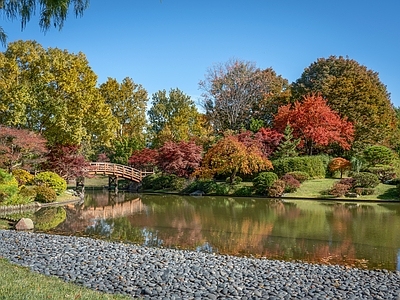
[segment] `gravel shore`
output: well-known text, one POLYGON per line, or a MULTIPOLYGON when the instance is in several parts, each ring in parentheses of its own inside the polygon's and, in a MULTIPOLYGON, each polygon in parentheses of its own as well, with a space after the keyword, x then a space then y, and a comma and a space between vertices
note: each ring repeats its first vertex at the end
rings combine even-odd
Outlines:
POLYGON ((66 281, 76 283, 94 289, 109 293, 119 293, 146 299, 393 299, 400 300, 400 271, 391 272, 386 270, 366 270, 324 265, 286 262, 263 259, 256 259, 178 250, 150 248, 128 244, 108 242, 95 239, 32 233, 7 230, 0 230, 0 257, 8 258, 11 262, 28 267, 35 272, 56 276, 66 281))

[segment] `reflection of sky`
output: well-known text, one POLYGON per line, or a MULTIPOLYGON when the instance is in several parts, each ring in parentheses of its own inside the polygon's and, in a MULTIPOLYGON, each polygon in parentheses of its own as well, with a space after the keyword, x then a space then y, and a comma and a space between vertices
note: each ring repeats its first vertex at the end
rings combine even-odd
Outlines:
POLYGON ((400 248, 397 255, 397 271, 400 271, 400 248))
POLYGON ((162 246, 163 242, 163 240, 159 239, 158 236, 158 231, 153 232, 153 231, 146 229, 148 228, 144 228, 143 227, 142 232, 144 239, 143 247, 144 246, 154 247, 158 247, 162 246))
POLYGON ((89 227, 89 231, 92 230, 97 233, 98 233, 103 236, 111 236, 111 234, 113 230, 112 226, 109 224, 103 219, 95 219, 94 222, 94 224, 89 227))
POLYGON ((217 252, 217 249, 213 250, 215 249, 207 242, 206 242, 202 245, 197 247, 196 250, 200 252, 204 252, 211 253, 217 252))

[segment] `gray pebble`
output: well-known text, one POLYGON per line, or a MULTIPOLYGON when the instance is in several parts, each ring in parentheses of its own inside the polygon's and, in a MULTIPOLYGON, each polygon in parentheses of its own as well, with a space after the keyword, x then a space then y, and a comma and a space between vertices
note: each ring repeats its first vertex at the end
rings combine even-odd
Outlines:
POLYGON ((400 272, 383 270, 366 270, 346 268, 341 266, 321 265, 239 257, 181 250, 150 248, 129 244, 109 242, 94 239, 4 230, 0 230, 0 256, 8 259, 16 264, 28 267, 37 272, 47 275, 54 275, 64 280, 109 293, 119 293, 145 299, 354 299, 389 299, 400 300, 400 272))

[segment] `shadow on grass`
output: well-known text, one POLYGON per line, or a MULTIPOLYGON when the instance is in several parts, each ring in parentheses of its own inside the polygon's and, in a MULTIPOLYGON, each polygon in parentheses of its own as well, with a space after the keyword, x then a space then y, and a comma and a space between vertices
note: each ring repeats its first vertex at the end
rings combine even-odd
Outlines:
POLYGON ((399 194, 396 187, 394 187, 387 190, 382 194, 378 195, 377 198, 383 200, 389 200, 398 201, 399 195, 399 194))

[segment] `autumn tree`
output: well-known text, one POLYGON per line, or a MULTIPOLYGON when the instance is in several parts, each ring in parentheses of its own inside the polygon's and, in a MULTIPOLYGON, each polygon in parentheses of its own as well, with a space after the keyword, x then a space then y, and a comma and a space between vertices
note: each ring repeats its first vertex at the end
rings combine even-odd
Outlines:
POLYGON ((56 173, 67 181, 75 179, 79 177, 84 177, 90 164, 85 158, 83 154, 81 153, 79 145, 53 145, 49 150, 46 161, 44 164, 45 169, 56 173))
POLYGON ((240 133, 236 135, 239 141, 239 142, 243 143, 246 147, 257 147, 265 157, 269 157, 277 148, 283 135, 277 131, 269 128, 261 127, 258 132, 254 133, 248 130, 240 133))
POLYGON ((159 91, 152 95, 152 105, 148 112, 150 127, 150 133, 153 139, 153 147, 160 147, 167 141, 172 141, 176 142, 181 141, 188 141, 195 137, 201 137, 208 134, 207 125, 204 121, 201 114, 199 113, 193 100, 178 89, 171 89, 168 94, 165 90, 159 91))
POLYGON ((157 165, 158 157, 158 150, 154 149, 145 148, 143 149, 134 151, 128 161, 128 164, 134 168, 143 170, 152 169, 157 165))
MULTIPOLYGON (((62 28, 67 17, 68 12, 72 9, 76 17, 83 15, 84 10, 86 10, 89 5, 89 0, 54 0, 50 1, 46 0, 33 1, 13 0, 6 0, 1 2, 0 9, 5 17, 12 20, 19 19, 21 23, 21 29, 24 29, 31 18, 36 13, 38 8, 40 17, 39 22, 40 28, 45 32, 52 26, 62 28)), ((5 46, 7 37, 3 28, 0 26, 0 42, 5 46)))
POLYGON ((168 141, 158 150, 157 163, 158 167, 165 173, 172 174, 182 177, 188 177, 194 170, 198 168, 202 159, 202 147, 195 144, 193 141, 187 142, 183 141, 177 142, 168 141))
POLYGON ((280 107, 274 119, 274 128, 283 133, 288 124, 293 130, 293 136, 300 139, 299 147, 305 149, 306 154, 311 155, 314 149, 324 147, 330 145, 335 144, 345 150, 349 150, 354 137, 354 128, 352 123, 348 121, 346 117, 340 118, 339 114, 331 109, 321 95, 312 95, 304 97, 302 102, 297 101, 292 105, 290 104, 280 107))
POLYGON ((351 170, 352 166, 350 161, 349 161, 344 158, 340 157, 336 157, 331 160, 328 165, 328 169, 332 172, 340 171, 340 178, 342 178, 343 177, 343 173, 348 170, 351 170))
POLYGON ((247 146, 243 143, 239 141, 238 137, 230 135, 223 138, 207 151, 203 158, 201 167, 196 170, 195 175, 202 177, 212 177, 217 174, 230 176, 230 182, 233 183, 237 174, 253 174, 265 170, 272 169, 272 164, 262 153, 260 149, 257 145, 253 145, 247 146))
POLYGON ((27 130, 1 126, 0 124, 0 168, 4 168, 11 172, 14 168, 19 167, 30 170, 35 165, 42 161, 43 156, 47 153, 46 140, 36 133, 27 130))
POLYGON ((390 100, 390 96, 385 85, 380 81, 378 73, 368 69, 354 60, 342 57, 331 56, 327 58, 321 58, 306 68, 300 78, 292 84, 292 89, 293 99, 299 101, 304 95, 320 93, 331 109, 337 111, 341 117, 347 117, 349 121, 353 123, 355 127, 355 143, 364 145, 392 143, 398 139, 396 124, 396 115, 390 100))
POLYGON ((1 102, 0 107, 0 124, 28 129, 42 134, 47 140, 50 145, 63 144, 78 144, 82 143, 89 144, 93 142, 101 144, 107 144, 115 133, 115 123, 110 109, 101 98, 96 86, 97 77, 90 67, 83 53, 74 54, 55 48, 45 49, 35 41, 18 41, 9 44, 7 50, 0 55, 0 74, 2 78, 0 85, 1 102))
POLYGON ((236 130, 243 128, 250 129, 251 121, 251 117, 261 120, 266 124, 270 123, 272 116, 283 99, 290 95, 288 82, 284 79, 276 74, 271 68, 264 70, 257 68, 254 63, 238 60, 231 60, 224 64, 220 64, 208 69, 204 80, 200 81, 199 86, 202 91, 202 105, 204 108, 207 116, 215 131, 236 130))

